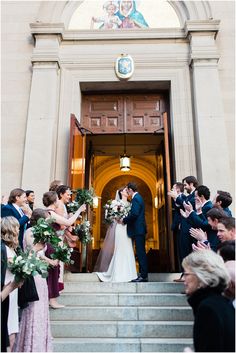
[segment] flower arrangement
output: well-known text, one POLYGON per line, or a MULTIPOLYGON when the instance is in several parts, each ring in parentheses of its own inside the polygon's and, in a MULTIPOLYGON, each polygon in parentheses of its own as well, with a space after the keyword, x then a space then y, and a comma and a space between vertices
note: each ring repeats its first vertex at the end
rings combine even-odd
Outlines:
POLYGON ((58 244, 61 240, 57 235, 55 230, 51 224, 55 221, 51 218, 49 219, 39 218, 36 225, 31 228, 32 230, 33 235, 34 239, 34 244, 41 242, 42 243, 50 243, 54 246, 57 246, 58 244))
POLYGON ((75 261, 71 260, 71 254, 73 250, 73 249, 69 247, 65 244, 62 245, 55 247, 54 246, 55 252, 50 255, 51 258, 53 259, 57 259, 61 261, 66 264, 73 264, 74 262, 75 261))
POLYGON ((68 213, 74 213, 79 209, 80 205, 77 201, 73 200, 75 201, 71 201, 71 202, 66 204, 66 206, 68 213))
POLYGON ((131 207, 130 204, 123 203, 125 202, 121 200, 108 200, 104 207, 105 209, 105 222, 109 224, 111 224, 115 219, 119 219, 123 218, 127 216, 129 212, 131 207))
POLYGON ((73 230, 73 233, 79 237, 79 240, 83 243, 81 244, 86 244, 92 241, 92 239, 90 229, 90 222, 88 221, 84 221, 83 223, 77 224, 73 230))
POLYGON ((8 262, 8 267, 11 272, 15 275, 15 282, 19 282, 29 277, 39 274, 45 279, 48 275, 48 264, 37 257, 36 253, 29 250, 28 250, 24 252, 22 251, 18 251, 19 255, 13 257, 13 258, 12 262, 8 262))

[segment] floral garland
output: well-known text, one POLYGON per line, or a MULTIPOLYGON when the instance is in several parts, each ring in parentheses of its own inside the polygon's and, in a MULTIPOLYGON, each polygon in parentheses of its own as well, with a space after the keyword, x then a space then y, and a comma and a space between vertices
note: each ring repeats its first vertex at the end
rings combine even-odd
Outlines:
POLYGON ((8 267, 11 273, 12 272, 15 276, 15 280, 16 282, 20 282, 26 278, 40 274, 42 278, 46 278, 48 275, 48 264, 37 257, 36 253, 29 250, 28 250, 24 252, 22 251, 18 251, 19 255, 14 256, 12 262, 8 262, 8 267))
POLYGON ((91 242, 92 240, 90 229, 90 222, 88 221, 84 221, 83 223, 77 224, 73 230, 73 233, 79 237, 79 239, 82 243, 83 244, 87 244, 91 242))

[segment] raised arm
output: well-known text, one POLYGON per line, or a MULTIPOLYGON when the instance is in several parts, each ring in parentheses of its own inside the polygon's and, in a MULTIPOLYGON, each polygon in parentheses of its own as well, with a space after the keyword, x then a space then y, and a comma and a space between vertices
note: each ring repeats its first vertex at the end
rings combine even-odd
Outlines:
POLYGON ((51 216, 55 221, 57 223, 61 225, 70 226, 74 223, 79 216, 82 211, 83 213, 86 209, 86 205, 84 203, 75 213, 74 215, 69 218, 68 219, 60 215, 59 215, 53 211, 50 211, 51 216))

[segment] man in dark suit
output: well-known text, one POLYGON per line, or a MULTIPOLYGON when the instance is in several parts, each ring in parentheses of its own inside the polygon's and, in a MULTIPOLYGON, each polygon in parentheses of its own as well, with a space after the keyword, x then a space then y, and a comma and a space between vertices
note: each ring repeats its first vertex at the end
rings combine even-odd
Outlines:
POLYGON ((26 202, 27 200, 25 191, 19 188, 18 188, 11 190, 8 202, 8 204, 3 206, 1 210, 1 217, 13 216, 14 217, 18 220, 20 224, 19 237, 19 244, 23 250, 23 238, 24 232, 27 227, 27 223, 28 223, 32 213, 32 211, 29 206, 26 202))
POLYGON ((147 229, 146 230, 145 212, 145 208, 143 199, 137 191, 137 187, 135 183, 128 183, 127 188, 128 193, 132 198, 131 205, 131 209, 127 217, 123 218, 123 223, 127 225, 127 232, 129 237, 132 238, 135 243, 137 256, 139 265, 139 270, 140 274, 138 278, 133 280, 135 282, 148 282, 148 269, 147 258, 145 248, 145 241, 147 229))

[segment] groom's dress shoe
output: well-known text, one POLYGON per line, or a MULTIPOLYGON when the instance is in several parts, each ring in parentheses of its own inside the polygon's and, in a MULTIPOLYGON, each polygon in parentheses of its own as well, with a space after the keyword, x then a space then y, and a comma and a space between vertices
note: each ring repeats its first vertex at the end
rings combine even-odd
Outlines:
POLYGON ((144 278, 140 276, 141 277, 136 278, 138 279, 132 280, 132 282, 137 282, 135 283, 142 282, 148 282, 148 278, 146 278, 148 277, 144 278))

